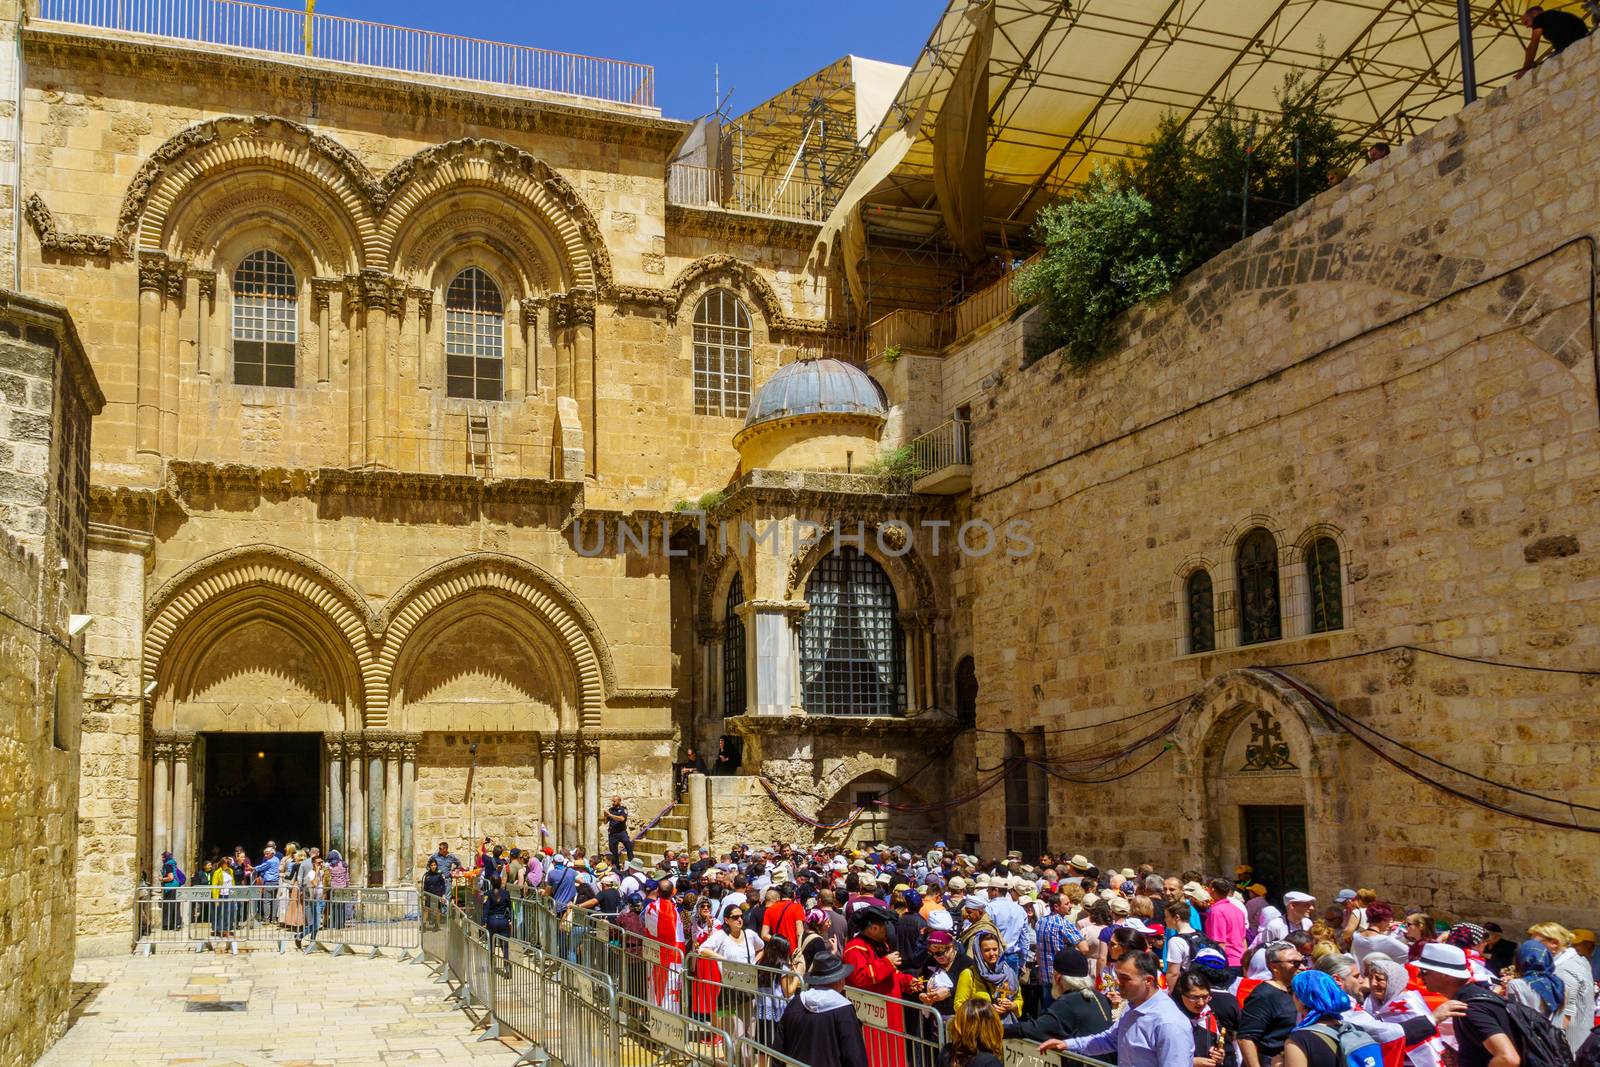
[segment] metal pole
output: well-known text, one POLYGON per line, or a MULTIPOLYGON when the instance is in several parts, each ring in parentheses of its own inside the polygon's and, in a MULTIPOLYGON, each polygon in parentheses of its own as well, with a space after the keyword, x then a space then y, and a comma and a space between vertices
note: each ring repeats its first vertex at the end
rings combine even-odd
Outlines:
POLYGON ((1465 104, 1472 104, 1477 98, 1475 68, 1470 7, 1469 0, 1457 0, 1456 4, 1460 45, 1463 99, 1465 104))

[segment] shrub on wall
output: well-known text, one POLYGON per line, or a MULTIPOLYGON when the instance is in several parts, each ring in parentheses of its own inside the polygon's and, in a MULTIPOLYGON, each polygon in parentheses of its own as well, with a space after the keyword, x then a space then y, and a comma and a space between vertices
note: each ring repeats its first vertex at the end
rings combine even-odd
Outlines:
POLYGON ((1278 91, 1279 112, 1270 122, 1258 115, 1245 115, 1229 104, 1196 133, 1174 114, 1163 118, 1134 161, 1096 171, 1090 181, 1039 214, 1034 234, 1045 250, 1040 262, 1018 273, 1018 300, 1044 304, 1047 320, 1045 337, 1073 363, 1087 363, 1102 353, 1110 338, 1114 317, 1129 306, 1165 293, 1179 277, 1212 258, 1248 233, 1265 226, 1341 180, 1360 147, 1341 136, 1314 86, 1291 74, 1278 91))

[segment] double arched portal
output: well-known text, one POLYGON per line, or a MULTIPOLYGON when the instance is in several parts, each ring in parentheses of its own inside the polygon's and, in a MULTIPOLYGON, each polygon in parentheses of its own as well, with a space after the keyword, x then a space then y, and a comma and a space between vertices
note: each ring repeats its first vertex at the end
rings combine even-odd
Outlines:
POLYGON ((146 607, 144 650, 149 851, 152 857, 169 848, 187 864, 238 844, 257 854, 265 841, 314 843, 339 850, 372 881, 394 880, 440 838, 464 842, 462 816, 468 774, 487 774, 493 788, 522 790, 526 841, 544 826, 565 841, 579 841, 599 824, 598 744, 592 735, 614 684, 610 658, 594 621, 563 583, 524 560, 492 553, 471 554, 425 570, 376 608, 339 576, 313 560, 274 546, 255 545, 208 557, 167 581, 146 607))

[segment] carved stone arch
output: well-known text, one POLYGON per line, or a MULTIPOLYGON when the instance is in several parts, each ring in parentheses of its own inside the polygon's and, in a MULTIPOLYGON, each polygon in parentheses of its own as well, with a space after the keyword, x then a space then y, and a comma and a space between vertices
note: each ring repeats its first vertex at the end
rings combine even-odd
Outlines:
POLYGON ((1234 524, 1224 539, 1222 557, 1228 567, 1234 564, 1238 544, 1247 533, 1256 527, 1262 527, 1272 533, 1281 554, 1289 544, 1286 527, 1278 520, 1263 513, 1253 513, 1234 524))
MULTIPOLYGON (((838 523, 824 530, 817 542, 793 556, 789 565, 786 596, 791 599, 803 596, 806 583, 817 564, 837 547, 850 546, 861 550, 884 569, 894 589, 899 611, 930 615, 938 610, 934 581, 913 545, 897 556, 884 551, 878 543, 879 525, 866 524, 863 536, 857 540, 853 529, 842 529, 838 523)), ((904 535, 904 529, 887 525, 882 531, 886 544, 893 537, 904 535)), ((890 543, 890 547, 899 551, 899 546, 890 543)))
POLYGON ((325 201, 365 265, 370 262, 370 244, 376 232, 374 208, 383 195, 376 181, 351 151, 338 142, 303 125, 275 116, 232 117, 210 120, 180 132, 155 150, 131 180, 119 213, 116 237, 130 249, 165 250, 175 245, 174 216, 190 195, 223 173, 258 168, 287 175, 325 201))
POLYGON ((228 170, 210 176, 190 190, 169 216, 167 252, 201 271, 225 270, 226 250, 237 245, 241 233, 272 234, 272 240, 258 244, 288 246, 303 252, 305 278, 341 276, 359 271, 359 249, 355 234, 333 220, 341 208, 317 189, 295 176, 281 176, 270 189, 240 188, 228 179, 238 176, 228 170))
POLYGON ((689 297, 700 295, 701 290, 723 284, 755 302, 769 334, 784 329, 789 319, 780 302, 776 292, 764 276, 755 268, 731 255, 716 253, 698 259, 683 269, 671 285, 676 314, 681 318, 693 310, 689 297))
MULTIPOLYGON (((704 565, 696 605, 696 628, 702 635, 718 632, 725 622, 722 616, 723 606, 733 579, 742 573, 737 556, 731 552, 718 552, 708 557, 704 565)), ((747 588, 745 596, 750 597, 751 591, 747 588)))
POLYGON ((381 179, 383 211, 376 242, 378 261, 389 265, 396 261, 403 233, 420 208, 436 198, 467 187, 492 190, 520 206, 550 234, 553 243, 561 252, 559 265, 568 288, 586 288, 606 293, 613 285, 612 266, 600 227, 570 182, 532 154, 502 141, 467 138, 424 149, 398 164, 381 179))
POLYGON ((1335 524, 1320 521, 1310 525, 1302 531, 1289 548, 1284 580, 1290 584, 1293 609, 1292 632, 1298 634, 1338 632, 1350 626, 1354 587, 1352 583, 1350 551, 1345 529, 1335 524), (1314 630, 1314 601, 1311 570, 1308 566, 1308 553, 1312 546, 1321 539, 1331 540, 1337 549, 1340 626, 1329 625, 1318 631, 1314 630))
POLYGON ((528 561, 497 553, 481 552, 446 561, 417 576, 394 594, 385 607, 383 641, 378 657, 381 676, 386 686, 393 681, 396 662, 408 637, 429 614, 450 600, 485 589, 518 601, 527 610, 546 623, 563 642, 578 682, 579 719, 582 726, 598 726, 604 701, 616 688, 612 659, 597 623, 575 595, 552 575, 528 561))
POLYGON ((1335 881, 1339 854, 1337 844, 1343 775, 1343 735, 1317 709, 1312 700, 1274 672, 1245 667, 1217 675, 1189 701, 1176 735, 1178 784, 1185 810, 1199 813, 1191 840, 1189 861, 1209 869, 1228 869, 1242 861, 1242 808, 1251 805, 1304 806, 1313 883, 1321 885, 1335 881), (1248 731, 1248 741, 1259 749, 1251 758, 1226 761, 1237 731, 1248 731))
POLYGON ((379 682, 371 637, 372 617, 359 593, 335 573, 313 560, 274 545, 254 544, 220 552, 193 563, 161 586, 146 604, 142 680, 145 686, 167 682, 163 672, 166 654, 187 624, 221 603, 236 605, 257 594, 280 605, 303 605, 306 630, 322 639, 336 634, 347 649, 359 678, 351 694, 370 718, 383 713, 387 700, 379 682))
MULTIPOLYGON (((883 776, 893 781, 901 774, 897 759, 885 754, 862 753, 843 761, 819 780, 816 787, 816 793, 821 803, 826 804, 854 783, 868 776, 883 776)), ((908 786, 903 789, 910 791, 913 787, 908 786)))
MULTIPOLYGON (((480 265, 494 277, 507 301, 523 300, 561 290, 562 284, 550 266, 557 257, 547 241, 537 237, 505 215, 476 210, 450 209, 439 219, 421 223, 421 230, 403 241, 404 253, 399 256, 395 274, 412 285, 433 290, 441 296, 451 281, 466 265, 480 265)), ((449 201, 436 206, 449 208, 449 201)))

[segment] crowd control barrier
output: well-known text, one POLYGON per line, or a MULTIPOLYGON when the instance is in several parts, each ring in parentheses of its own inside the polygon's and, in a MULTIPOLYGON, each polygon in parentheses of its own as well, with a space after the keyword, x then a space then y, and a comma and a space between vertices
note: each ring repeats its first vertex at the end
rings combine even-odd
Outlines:
POLYGON ((304 952, 322 948, 338 953, 354 948, 374 952, 387 948, 411 953, 420 947, 419 894, 413 886, 329 889, 308 896, 297 886, 254 886, 220 887, 195 885, 175 888, 139 887, 134 898, 136 947, 147 953, 164 946, 237 951, 238 945, 275 947, 281 952, 297 942, 304 952))

